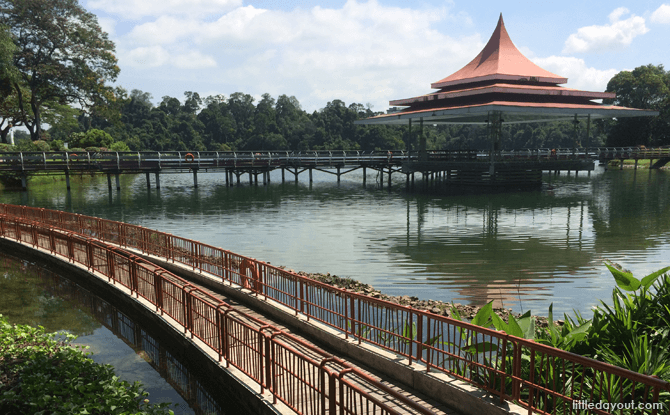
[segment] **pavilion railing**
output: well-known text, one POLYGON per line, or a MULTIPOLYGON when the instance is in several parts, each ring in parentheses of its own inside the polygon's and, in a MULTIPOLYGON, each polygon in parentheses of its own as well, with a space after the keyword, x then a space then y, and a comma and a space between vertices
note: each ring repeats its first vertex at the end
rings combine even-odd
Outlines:
MULTIPOLYGON (((11 239, 65 258, 107 278, 110 283, 124 287, 133 295, 144 298, 162 315, 167 315, 183 327, 185 335, 197 338, 219 355, 219 361, 225 361, 225 366, 234 366, 258 384, 262 394, 267 388, 273 395, 274 403, 281 401, 299 414, 323 414, 326 407, 334 414, 374 413, 398 415, 402 413, 427 414, 431 412, 357 368, 259 319, 241 312, 183 279, 128 252, 85 235, 63 230, 43 223, 0 213, 0 237, 11 239), (378 399, 381 392, 388 398, 383 402, 378 399)), ((65 222, 71 226, 76 223, 91 225, 91 221, 71 221, 65 222)), ((82 228, 84 234, 91 228, 82 228)))
MULTIPOLYGON (((299 313, 338 330, 346 337, 391 351, 407 358, 410 365, 417 361, 425 366, 425 370, 443 372, 481 388, 499 397, 500 401, 513 401, 533 412, 553 414, 579 412, 572 409, 583 403, 603 402, 625 405, 632 401, 643 406, 637 413, 670 414, 670 384, 661 380, 500 332, 338 288, 251 258, 195 241, 133 225, 70 213, 29 207, 0 204, 0 213, 35 221, 102 240, 188 266, 193 270, 210 273, 224 281, 240 285, 253 295, 274 300, 299 313)), ((624 412, 595 408, 592 413, 604 414, 624 412)))

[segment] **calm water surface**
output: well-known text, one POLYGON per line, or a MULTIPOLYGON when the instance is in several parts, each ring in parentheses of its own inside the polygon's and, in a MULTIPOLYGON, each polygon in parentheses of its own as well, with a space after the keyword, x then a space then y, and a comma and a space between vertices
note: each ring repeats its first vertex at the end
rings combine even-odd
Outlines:
POLYGON ((10 323, 44 327, 47 332, 68 332, 79 337, 72 344, 88 347, 89 357, 97 363, 112 365, 118 377, 130 383, 141 381, 151 403, 169 402, 175 415, 196 414, 225 414, 221 407, 231 407, 230 402, 219 403, 206 390, 197 374, 197 368, 190 368, 176 358, 177 353, 155 340, 154 328, 141 327, 123 312, 67 279, 31 263, 0 252, 0 312, 10 323))
POLYGON ((615 260, 639 277, 670 264, 670 171, 596 171, 591 174, 546 176, 542 190, 481 195, 407 194, 399 174, 392 190, 380 189, 369 175, 367 188, 362 185, 362 173, 354 172, 343 176, 340 184, 330 175, 316 171, 311 187, 304 173, 297 185, 291 180, 282 185, 279 171, 273 172, 271 185, 257 186, 226 187, 224 175, 212 173, 198 175, 199 188, 194 190, 191 174, 161 175, 161 190, 147 188, 144 176, 122 176, 122 190, 109 192, 104 178, 86 184, 76 183, 68 194, 63 181, 22 191, 0 192, 0 202, 59 209, 136 224, 191 238, 293 269, 352 277, 390 294, 480 305, 493 300, 496 304, 544 315, 553 301, 555 313, 576 310, 590 317, 590 308, 609 296, 615 283, 602 263, 604 259, 615 260))

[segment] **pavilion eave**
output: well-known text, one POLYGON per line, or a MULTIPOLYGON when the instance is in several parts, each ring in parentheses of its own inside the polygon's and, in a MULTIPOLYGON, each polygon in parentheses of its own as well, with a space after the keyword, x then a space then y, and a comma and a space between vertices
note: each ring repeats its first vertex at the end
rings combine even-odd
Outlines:
POLYGON ((503 124, 512 124, 569 120, 574 120, 574 117, 595 119, 604 118, 616 118, 650 116, 659 115, 658 111, 634 109, 623 107, 594 105, 544 104, 530 103, 526 104, 515 102, 511 103, 493 103, 453 108, 439 108, 415 110, 407 109, 397 113, 385 114, 362 120, 357 120, 354 124, 365 125, 385 124, 406 125, 409 120, 423 121, 429 124, 487 124, 490 114, 495 113, 503 114, 503 124))

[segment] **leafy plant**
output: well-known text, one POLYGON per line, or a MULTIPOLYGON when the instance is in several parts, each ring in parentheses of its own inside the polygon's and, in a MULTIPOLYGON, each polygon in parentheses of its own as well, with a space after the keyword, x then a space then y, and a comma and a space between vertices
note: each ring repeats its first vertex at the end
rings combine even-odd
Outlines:
POLYGON ((6 318, 0 315, 0 371, 1 375, 0 392, 0 413, 7 414, 41 413, 60 414, 80 413, 85 414, 174 414, 167 407, 170 403, 150 404, 140 382, 130 384, 119 379, 110 365, 98 365, 86 356, 82 350, 71 346, 69 342, 76 337, 66 333, 46 333, 43 327, 34 328, 29 326, 9 324, 6 318), (63 340, 58 340, 57 335, 63 336, 63 340))

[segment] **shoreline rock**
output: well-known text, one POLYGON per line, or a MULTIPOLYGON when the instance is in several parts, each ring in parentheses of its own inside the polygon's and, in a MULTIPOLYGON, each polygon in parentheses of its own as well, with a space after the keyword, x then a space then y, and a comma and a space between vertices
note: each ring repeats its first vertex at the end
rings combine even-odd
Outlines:
MULTIPOLYGON (((301 276, 321 282, 332 286, 338 288, 369 296, 369 297, 383 300, 439 315, 448 317, 452 317, 452 303, 448 303, 441 301, 431 299, 427 300, 419 299, 418 297, 405 295, 401 296, 395 296, 386 294, 369 285, 348 277, 340 277, 336 275, 317 273, 310 273, 288 269, 288 271, 293 272, 301 276)), ((477 306, 454 303, 453 306, 464 321, 471 321, 480 309, 481 307, 477 306)), ((508 316, 512 315, 516 318, 520 317, 521 313, 516 313, 510 308, 496 308, 492 309, 506 322, 508 321, 508 316)), ((536 327, 544 328, 548 327, 548 318, 540 316, 534 316, 536 327)), ((556 320, 555 324, 559 326, 563 324, 563 320, 556 320)), ((279 267, 283 269, 287 268, 283 266, 279 267)))

